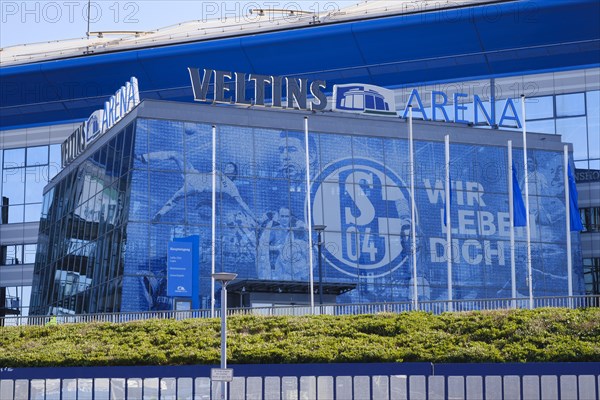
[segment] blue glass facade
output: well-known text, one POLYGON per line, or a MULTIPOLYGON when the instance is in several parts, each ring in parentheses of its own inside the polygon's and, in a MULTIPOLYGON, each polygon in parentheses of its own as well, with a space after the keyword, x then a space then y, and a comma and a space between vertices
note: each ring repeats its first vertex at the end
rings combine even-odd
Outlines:
MULTIPOLYGON (((79 312, 163 310, 174 307, 166 292, 167 245, 172 239, 193 235, 200 236, 200 307, 210 308, 212 144, 212 124, 169 120, 139 118, 85 161, 63 181, 76 180, 69 184, 58 183, 45 194, 44 211, 48 221, 39 230, 48 233, 48 246, 39 245, 34 287, 52 288, 50 297, 33 299, 36 312, 46 314, 51 306, 79 312), (70 291, 83 306, 73 308, 59 298, 72 272, 79 274, 78 287, 70 291), (65 234, 70 244, 58 251, 54 229, 66 229, 75 215, 80 217, 80 226, 65 234), (64 270, 59 260, 75 256, 87 257, 86 268, 72 269, 70 260, 64 270), (74 232, 82 232, 79 244, 74 244, 74 232), (86 236, 87 228, 95 234, 86 236), (77 185, 82 179, 91 182, 77 185), (52 211, 63 206, 63 212, 52 211)), ((338 297, 338 302, 380 302, 407 301, 412 298, 411 223, 410 213, 408 141, 367 131, 349 135, 311 131, 309 141, 312 223, 325 225, 323 255, 323 281, 356 284, 356 289, 338 297)), ((304 133, 292 130, 221 124, 217 126, 217 220, 216 269, 238 273, 238 279, 273 281, 307 281, 309 257, 304 133)), ((453 299, 510 298, 511 294, 508 199, 506 173, 507 148, 489 145, 457 143, 451 145, 453 272, 453 299)), ((534 297, 567 295, 567 282, 562 151, 529 150, 534 297)), ((444 214, 444 143, 437 141, 415 141, 416 168, 417 248, 417 278, 420 300, 444 300, 448 298, 444 214)), ((525 228, 516 228, 517 293, 527 297, 525 228)), ((574 256, 574 294, 584 294, 581 256, 574 256)), ((518 167, 522 168, 522 151, 512 152, 518 167)), ((579 234, 574 234, 574 250, 579 251, 579 234)))

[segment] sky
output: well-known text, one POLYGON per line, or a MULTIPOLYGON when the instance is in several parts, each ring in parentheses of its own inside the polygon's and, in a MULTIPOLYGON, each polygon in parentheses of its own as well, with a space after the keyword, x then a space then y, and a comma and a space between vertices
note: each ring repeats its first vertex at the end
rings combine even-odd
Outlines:
MULTIPOLYGON (((138 0, 134 1, 90 0, 90 32, 123 31, 147 31, 191 20, 205 20, 237 18, 243 20, 249 13, 250 9, 295 10, 319 12, 347 7, 361 0, 337 0, 331 1, 309 0, 297 0, 293 1, 281 0, 236 1, 230 0, 211 1, 207 0, 198 1, 192 0, 138 0)), ((88 22, 88 1, 74 0, 41 1, 21 0, 0 0, 0 47, 5 47, 22 44, 86 37, 88 22)))

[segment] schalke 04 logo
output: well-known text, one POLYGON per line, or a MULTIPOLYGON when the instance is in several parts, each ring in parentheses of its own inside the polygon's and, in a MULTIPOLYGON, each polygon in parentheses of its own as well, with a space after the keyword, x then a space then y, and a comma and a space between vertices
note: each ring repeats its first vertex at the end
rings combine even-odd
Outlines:
POLYGON ((406 264, 409 252, 410 212, 410 197, 402 180, 394 172, 375 160, 363 158, 337 160, 325 167, 313 186, 311 197, 314 223, 327 226, 323 254, 328 263, 341 272, 354 277, 358 276, 381 277, 391 273, 406 264))

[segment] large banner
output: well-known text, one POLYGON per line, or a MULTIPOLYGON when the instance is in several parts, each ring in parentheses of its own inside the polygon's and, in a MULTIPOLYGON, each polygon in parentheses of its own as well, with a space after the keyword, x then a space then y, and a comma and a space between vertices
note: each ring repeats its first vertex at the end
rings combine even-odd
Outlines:
MULTIPOLYGON (((311 193, 307 197, 304 133, 248 127, 219 126, 217 150, 217 268, 238 273, 238 279, 256 279, 280 281, 308 281, 309 238, 306 209, 308 198, 312 203, 312 223, 325 225, 323 252, 323 280, 327 282, 353 282, 358 288, 338 298, 342 302, 406 301, 412 298, 412 282, 416 277, 421 300, 443 300, 447 298, 447 247, 444 220, 444 143, 416 141, 415 202, 418 216, 411 222, 410 211, 408 144, 405 140, 368 136, 377 132, 364 132, 365 136, 310 133, 309 146, 311 193), (417 276, 413 277, 410 237, 413 222, 417 233, 417 276)), ((212 135, 210 126, 172 121, 139 120, 137 126, 127 238, 136 241, 126 253, 126 270, 164 270, 165 242, 171 238, 188 234, 201 236, 201 290, 204 306, 209 305, 211 244, 210 239, 212 170, 211 161, 212 135)), ((451 149, 452 201, 451 206, 454 299, 502 298, 511 297, 510 255, 506 148, 478 144, 452 144, 451 149)), ((564 189, 561 152, 530 150, 529 156, 534 296, 567 295, 564 189)), ((519 296, 527 296, 525 228, 516 228, 517 291, 519 296)), ((583 292, 580 255, 575 253, 574 293, 583 292)), ((313 231, 315 280, 317 276, 316 235, 313 231)), ((517 163, 519 184, 524 185, 522 164, 517 163)), ((522 151, 514 151, 514 160, 523 160, 522 151)), ((499 135, 503 133, 482 130, 482 135, 499 135)), ((578 235, 574 235, 574 249, 579 252, 578 235)))

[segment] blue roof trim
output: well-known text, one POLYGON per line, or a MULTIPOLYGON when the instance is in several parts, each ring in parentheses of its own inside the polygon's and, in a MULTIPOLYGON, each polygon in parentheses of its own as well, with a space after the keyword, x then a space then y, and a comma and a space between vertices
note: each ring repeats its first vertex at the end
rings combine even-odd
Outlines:
POLYGON ((483 77, 519 75, 543 71, 575 69, 600 63, 600 2, 596 0, 555 0, 539 1, 521 0, 415 14, 394 16, 253 35, 87 56, 27 65, 0 68, 0 127, 83 118, 102 106, 103 102, 132 76, 138 77, 144 97, 168 100, 186 100, 185 91, 190 85, 187 70, 189 66, 274 75, 291 75, 327 80, 330 85, 336 83, 361 82, 393 87, 429 82, 449 82, 483 77))

